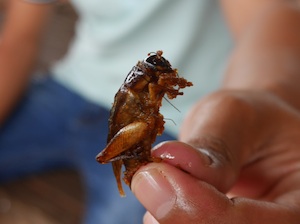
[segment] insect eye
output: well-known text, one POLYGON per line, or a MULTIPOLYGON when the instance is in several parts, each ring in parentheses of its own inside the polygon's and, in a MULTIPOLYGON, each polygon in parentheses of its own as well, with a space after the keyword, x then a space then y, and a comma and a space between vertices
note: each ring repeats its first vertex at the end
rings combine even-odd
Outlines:
POLYGON ((155 54, 153 55, 151 55, 144 60, 144 61, 152 66, 153 66, 159 70, 164 70, 168 69, 167 70, 171 69, 171 66, 168 60, 167 60, 163 57, 159 56, 155 54))

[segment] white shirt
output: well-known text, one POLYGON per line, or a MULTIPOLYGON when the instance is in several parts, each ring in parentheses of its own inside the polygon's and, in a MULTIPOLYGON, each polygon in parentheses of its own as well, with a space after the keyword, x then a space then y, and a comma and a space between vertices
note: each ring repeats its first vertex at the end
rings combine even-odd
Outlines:
POLYGON ((149 52, 154 52, 158 50, 163 50, 163 56, 170 62, 173 67, 178 69, 179 75, 194 83, 194 86, 183 90, 184 94, 171 101, 173 105, 181 111, 180 113, 164 100, 161 112, 165 118, 171 119, 176 123, 166 120, 165 128, 171 133, 176 135, 184 117, 191 106, 203 95, 214 90, 219 86, 229 50, 231 46, 231 40, 225 25, 216 0, 150 0, 72 0, 75 8, 80 16, 76 29, 77 33, 65 58, 55 65, 52 70, 55 79, 68 88, 78 93, 86 99, 110 109, 115 95, 128 73, 138 60, 143 60, 149 52))

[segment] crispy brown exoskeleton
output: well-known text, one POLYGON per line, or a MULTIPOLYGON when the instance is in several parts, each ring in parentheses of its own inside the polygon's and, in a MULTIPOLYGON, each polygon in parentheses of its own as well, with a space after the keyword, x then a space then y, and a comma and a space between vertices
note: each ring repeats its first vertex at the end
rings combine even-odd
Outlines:
POLYGON ((142 166, 153 161, 151 154, 151 147, 155 140, 157 135, 161 135, 164 129, 164 123, 163 116, 158 112, 165 93, 170 100, 178 96, 183 94, 180 89, 193 85, 184 78, 178 76, 176 69, 172 69, 170 64, 162 55, 162 50, 155 53, 150 53, 146 59, 137 63, 128 74, 123 84, 115 96, 115 100, 110 113, 109 126, 109 131, 106 148, 98 154, 96 158, 99 163, 105 163, 112 162, 113 169, 117 182, 119 191, 121 196, 125 196, 121 182, 121 169, 123 164, 125 168, 123 181, 130 187, 132 177, 137 170, 142 166))

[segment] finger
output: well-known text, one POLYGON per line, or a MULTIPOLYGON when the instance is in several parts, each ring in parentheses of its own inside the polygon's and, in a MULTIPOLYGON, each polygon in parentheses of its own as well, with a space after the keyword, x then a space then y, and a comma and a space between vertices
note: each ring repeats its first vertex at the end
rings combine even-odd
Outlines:
MULTIPOLYGON (((138 171, 133 178, 132 187, 133 192, 140 201, 158 222, 162 224, 185 223, 228 223, 232 224, 237 223, 284 223, 295 224, 299 222, 299 213, 296 208, 276 204, 269 202, 261 202, 243 198, 230 199, 224 194, 220 192, 214 187, 187 174, 176 168, 165 163, 153 163, 145 166, 138 171)), ((150 218, 148 214, 145 219, 148 223, 150 218)))
MULTIPOLYGON (((231 187, 235 181, 239 173, 239 170, 231 164, 229 159, 221 153, 205 148, 195 148, 187 144, 181 142, 175 141, 169 141, 167 142, 163 142, 159 144, 152 149, 152 156, 161 158, 165 162, 176 167, 193 176, 200 180, 204 181, 216 187, 220 191, 224 193, 228 191, 231 187)), ((219 147, 223 147, 220 144, 219 147)))
POLYGON ((144 216, 143 221, 144 224, 159 224, 157 220, 153 217, 151 213, 147 211, 144 216))
MULTIPOLYGON (((266 180, 260 188, 251 193, 252 197, 257 197, 264 193, 283 176, 289 172, 277 172, 270 175, 269 171, 277 158, 275 155, 286 154, 287 150, 297 146, 295 145, 290 145, 294 142, 299 142, 299 134, 300 122, 298 114, 291 108, 276 97, 264 92, 230 91, 220 91, 209 96, 200 101, 192 110, 183 124, 180 134, 180 140, 187 143, 197 149, 206 149, 222 156, 230 164, 236 172, 241 171, 241 174, 246 174, 247 169, 249 171, 243 180, 248 179, 250 174, 253 177, 260 176, 266 180), (253 172, 259 170, 259 173, 253 172), (257 167, 256 170, 251 168, 257 167)), ((251 181, 258 181, 252 178, 251 181)))
POLYGON ((255 120, 257 120, 255 107, 242 93, 236 92, 230 92, 222 91, 210 95, 200 101, 190 112, 182 125, 179 137, 180 140, 185 142, 198 148, 209 148, 223 154, 227 153, 227 157, 231 160, 230 162, 239 165, 247 158, 252 148, 251 142, 257 142, 257 136, 260 134, 261 128, 265 126, 255 120), (223 144, 222 148, 218 147, 223 144))

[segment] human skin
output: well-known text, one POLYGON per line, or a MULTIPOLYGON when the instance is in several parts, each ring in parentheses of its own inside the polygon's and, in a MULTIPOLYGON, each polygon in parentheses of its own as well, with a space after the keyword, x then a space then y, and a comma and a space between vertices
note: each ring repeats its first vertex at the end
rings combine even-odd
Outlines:
POLYGON ((0 54, 0 127, 18 102, 26 89, 36 62, 39 52, 40 44, 49 15, 51 4, 46 4, 42 5, 36 4, 30 4, 21 0, 10 0, 6 2, 5 17, 1 31, 0 54))
POLYGON ((222 87, 217 91, 203 98, 193 107, 182 125, 178 141, 160 143, 153 150, 153 156, 162 158, 164 162, 148 164, 140 169, 133 178, 132 191, 148 211, 144 217, 144 223, 232 223, 300 223, 300 115, 299 111, 300 81, 300 9, 297 1, 252 1, 224 0, 222 4, 236 43, 222 87))

